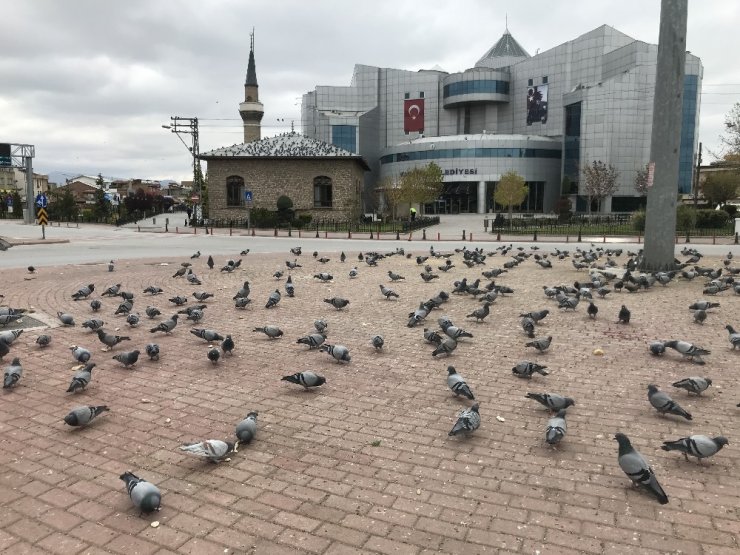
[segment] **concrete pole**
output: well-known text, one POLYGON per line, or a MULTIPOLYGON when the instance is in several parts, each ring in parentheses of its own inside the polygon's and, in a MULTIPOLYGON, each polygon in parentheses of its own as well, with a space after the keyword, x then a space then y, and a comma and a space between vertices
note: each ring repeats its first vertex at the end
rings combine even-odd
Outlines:
POLYGON ((486 181, 479 181, 477 189, 477 214, 485 214, 487 210, 486 187, 486 181))
POLYGON ((35 198, 33 188, 33 175, 32 158, 26 155, 25 160, 26 182, 26 214, 24 219, 24 223, 29 224, 33 224, 35 220, 35 198))
POLYGON ((688 0, 661 0, 661 8, 651 144, 651 160, 655 163, 654 180, 647 196, 644 257, 641 266, 642 270, 651 271, 674 269, 674 243, 678 187, 680 136, 681 132, 686 49, 687 9, 688 0))

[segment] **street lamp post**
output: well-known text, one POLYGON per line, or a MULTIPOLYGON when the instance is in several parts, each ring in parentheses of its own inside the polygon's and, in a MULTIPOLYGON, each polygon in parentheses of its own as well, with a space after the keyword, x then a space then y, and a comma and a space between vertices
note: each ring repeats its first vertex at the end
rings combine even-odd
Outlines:
POLYGON ((202 180, 203 180, 199 156, 199 139, 198 118, 192 118, 172 116, 170 125, 162 125, 162 129, 167 129, 176 134, 185 147, 186 147, 193 157, 193 186, 198 197, 198 201, 194 211, 195 221, 203 217, 202 206, 202 180), (181 134, 186 134, 191 136, 191 147, 184 141, 181 134))

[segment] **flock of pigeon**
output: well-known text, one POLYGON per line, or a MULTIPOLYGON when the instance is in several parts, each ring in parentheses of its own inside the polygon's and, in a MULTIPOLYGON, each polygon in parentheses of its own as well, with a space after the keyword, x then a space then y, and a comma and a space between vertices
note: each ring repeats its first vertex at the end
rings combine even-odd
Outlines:
MULTIPOLYGON (((416 256, 422 282, 429 283, 455 267, 454 258, 471 270, 487 267, 481 275, 488 280, 464 278, 451 284, 450 293, 441 290, 408 313, 407 328, 423 327, 418 339, 432 345, 431 357, 445 356, 453 360, 457 348, 475 336, 444 315, 437 318, 438 329, 424 326, 432 313, 454 299, 468 299, 473 305, 466 317, 484 324, 498 298, 516 294, 513 289, 495 280, 531 258, 544 270, 552 268, 552 259, 571 259, 576 271, 587 271, 587 281, 543 286, 544 301, 554 302, 557 310, 576 312, 582 300, 588 300, 587 316, 596 321, 601 315, 595 299, 617 294, 626 295, 625 303, 611 319, 628 327, 631 323, 630 294, 653 287, 665 287, 679 279, 689 281, 705 277, 702 292, 713 299, 726 290, 740 295, 740 285, 732 278, 740 273, 740 268, 733 267, 731 252, 723 261, 723 268, 706 268, 699 265, 702 257, 696 250, 684 249, 685 261, 675 260, 678 270, 646 274, 639 271, 641 253, 627 252, 627 262, 621 266, 617 261, 624 253, 621 249, 597 249, 540 253, 538 247, 514 249, 509 245, 484 254, 483 249, 458 249, 444 254, 431 247, 428 254, 416 256), (495 258, 505 260, 499 269, 486 266, 495 258)), ((71 295, 72 302, 88 302, 92 317, 80 323, 82 328, 92 331, 108 352, 140 339, 131 337, 145 318, 156 322, 144 337, 178 332, 180 317, 193 325, 187 331, 209 344, 204 356, 214 365, 237 348, 232 335, 200 326, 214 294, 201 289, 191 294, 199 304, 189 304, 190 298, 182 294, 168 298, 174 312, 166 317, 160 308, 148 303, 143 316, 133 309, 138 296, 118 284, 108 286, 99 296, 122 299, 113 314, 125 316, 131 335, 119 335, 106 329, 106 323, 97 316, 102 307, 93 284, 84 285, 71 295)), ((249 444, 257 432, 257 411, 252 411, 235 426, 235 442, 209 439, 180 446, 181 451, 216 463, 224 460, 243 444, 249 444)), ((617 432, 618 464, 634 484, 651 492, 661 504, 669 501, 647 460, 633 448, 627 436, 617 432)), ((553 392, 529 392, 525 395, 551 411, 544 432, 545 442, 554 448, 567 437, 567 411, 576 405, 575 399, 553 392)), ((469 435, 481 426, 480 404, 471 386, 452 364, 447 367, 447 385, 454 395, 474 402, 458 414, 449 436, 469 435)), ((722 436, 693 435, 664 442, 662 449, 696 457, 699 461, 717 454, 729 441, 722 436)), ((296 343, 327 354, 338 363, 349 364, 352 360, 348 346, 327 342, 329 323, 323 318, 314 320, 314 331, 296 339, 296 343)), ((522 350, 533 349, 538 356, 553 346, 553 335, 538 335, 537 330, 552 310, 545 308, 521 314, 522 350)), ((161 493, 156 486, 128 471, 120 476, 134 505, 144 514, 160 509, 161 493)), ((669 348, 695 364, 703 366, 710 351, 683 339, 655 340, 648 344, 648 354, 662 357, 669 348)), ((72 344, 70 351, 78 366, 66 392, 73 395, 85 390, 92 380, 95 366, 91 349, 72 344)), ((689 420, 693 417, 665 392, 652 383, 647 390, 647 401, 661 415, 671 415, 689 420)), ((400 248, 388 253, 359 253, 357 265, 348 264, 347 280, 359 278, 361 265, 391 264, 394 257, 414 257, 400 248)), ((71 427, 85 427, 110 410, 107 405, 74 407, 62 420, 71 427)), ((136 365, 142 352, 152 360, 160 359, 160 345, 149 339, 141 348, 120 351, 111 358, 126 368, 136 365)), ((278 282, 289 272, 282 286, 286 298, 294 297, 297 291, 290 272, 300 272, 301 247, 291 249, 293 260, 286 260, 286 270, 278 270, 271 276, 278 282)), ((535 374, 548 377, 548 367, 538 362, 524 359, 511 367, 513 376, 531 380, 535 374)), ((281 377, 283 381, 311 389, 325 385, 326 378, 310 370, 281 377)), ((407 277, 388 269, 388 283, 379 283, 379 302, 399 302, 403 298, 391 286, 407 277)), ((713 384, 710 377, 690 376, 671 385, 698 396, 713 384)), ((702 325, 720 302, 701 299, 690 306, 696 325, 702 325)), ((23 368, 17 356, 4 371, 4 388, 11 391, 22 378, 23 368)), ((192 261, 187 261, 170 277, 174 280, 183 279, 191 286, 202 286, 192 261)), ((232 298, 236 311, 251 308, 250 281, 244 281, 232 298)), ((0 358, 8 355, 23 329, 0 332, 0 358)), ((0 327, 21 321, 25 310, 1 307, 0 327)), ((285 335, 278 325, 269 324, 252 329, 274 341, 285 335)), ((269 311, 280 304, 284 296, 278 286, 267 297, 263 310, 269 311)), ((338 311, 350 309, 351 300, 336 296, 322 300, 338 311)), ((386 342, 382 334, 368 335, 369 345, 382 354, 386 342)), ((734 350, 740 347, 740 333, 727 323, 730 346, 734 350)), ((63 326, 76 326, 75 317, 61 310, 56 315, 63 326)), ((153 284, 142 291, 148 301, 165 292, 153 284)), ((228 261, 220 272, 232 273, 241 266, 242 259, 228 261)), ((43 349, 53 341, 50 332, 36 337, 38 348, 43 349)), ((326 284, 336 279, 330 272, 318 272, 312 277, 326 284)), ((323 264, 331 260, 313 253, 314 259, 323 264)), ((215 261, 209 256, 207 266, 213 271, 215 261)), ((338 259, 344 264, 348 259, 342 251, 338 259)), ((200 259, 199 250, 190 259, 200 259)))

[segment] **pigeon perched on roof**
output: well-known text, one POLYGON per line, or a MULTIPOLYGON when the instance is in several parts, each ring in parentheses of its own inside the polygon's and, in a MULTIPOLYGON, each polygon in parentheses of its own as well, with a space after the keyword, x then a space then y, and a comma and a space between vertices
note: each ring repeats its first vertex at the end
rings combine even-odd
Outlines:
POLYGON ((301 372, 295 374, 282 377, 281 380, 300 385, 307 389, 320 386, 326 383, 326 379, 324 377, 309 371, 301 372))
POLYGON ((546 371, 547 367, 530 361, 525 360, 517 363, 512 369, 512 373, 518 377, 530 379, 534 373, 538 373, 544 376, 546 376, 550 373, 546 371))
POLYGON ((668 504, 668 498, 659 483, 652 469, 642 455, 632 447, 630 440, 625 434, 617 433, 614 438, 619 442, 618 461, 620 467, 632 481, 636 485, 641 486, 649 491, 652 495, 656 497, 661 504, 668 504))
POLYGON ((72 345, 70 348, 73 358, 78 362, 85 364, 90 360, 91 356, 90 351, 82 347, 76 345, 72 345))
POLYGON ((565 397, 558 394, 544 393, 527 393, 526 397, 536 401, 551 411, 556 411, 576 405, 573 399, 569 397, 565 397))
POLYGON ((544 352, 550 347, 552 340, 552 336, 545 337, 541 337, 537 338, 532 341, 526 343, 524 347, 533 347, 540 352, 544 352))
POLYGON ((84 390, 90 382, 92 377, 91 373, 96 364, 89 362, 80 370, 75 373, 66 392, 70 392, 75 393, 84 390))
POLYGON ((265 306, 268 309, 277 306, 281 299, 281 295, 279 291, 277 289, 269 295, 268 300, 265 306))
POLYGON ((257 327, 253 329, 253 332, 261 332, 268 336, 271 340, 283 336, 283 331, 279 327, 272 325, 267 325, 262 327, 257 327))
POLYGON ((448 434, 450 437, 462 433, 467 435, 479 428, 480 424, 479 404, 475 403, 472 407, 466 409, 459 413, 458 418, 455 424, 448 434))
POLYGON ((139 350, 134 350, 130 351, 121 352, 111 358, 123 364, 125 368, 127 368, 135 364, 138 360, 140 352, 139 350))
POLYGON ((8 389, 15 386, 18 382, 23 374, 23 370, 22 366, 18 357, 12 359, 10 366, 5 368, 4 375, 4 379, 3 388, 8 389))
POLYGON ((704 365, 704 362, 702 356, 710 354, 712 352, 685 341, 679 340, 672 340, 664 342, 665 347, 674 349, 681 354, 684 358, 688 358, 693 362, 704 365))
POLYGON ((124 481, 129 496, 135 507, 145 514, 160 510, 161 502, 161 493, 159 489, 149 482, 138 477, 129 471, 124 472, 119 478, 124 481))
POLYGON ((699 463, 702 459, 712 457, 730 442, 723 436, 718 436, 713 438, 703 435, 692 435, 692 436, 681 438, 677 440, 663 442, 662 449, 666 451, 678 451, 684 454, 686 461, 690 455, 696 457, 699 463))
POLYGON ((237 439, 234 446, 234 451, 236 454, 239 444, 249 444, 255 436, 257 431, 257 423, 258 411, 252 411, 247 414, 247 416, 236 425, 235 432, 237 439))
POLYGON ((319 348, 320 352, 326 352, 336 360, 339 362, 351 362, 351 357, 348 348, 342 345, 332 345, 327 343, 323 343, 319 348))
POLYGON ((652 406, 657 410, 660 415, 669 414, 680 416, 688 420, 692 420, 692 415, 686 411, 666 393, 659 390, 653 383, 648 386, 648 398, 652 406))
POLYGON ((72 298, 76 301, 81 300, 86 298, 93 292, 95 288, 94 284, 88 284, 90 285, 83 286, 76 292, 72 294, 72 298))
POLYGON ((339 310, 347 306, 350 302, 349 300, 339 297, 333 297, 326 299, 328 298, 323 299, 323 302, 330 304, 335 308, 339 310))
POLYGON ((64 421, 67 425, 75 427, 83 427, 87 425, 102 413, 110 410, 108 406, 102 405, 98 406, 81 406, 73 408, 64 418, 64 421))
POLYGON ((566 413, 566 409, 562 408, 557 412, 556 416, 550 418, 548 421, 545 433, 546 442, 551 445, 557 445, 564 437, 567 431, 567 424, 565 419, 566 413))
POLYGON ((234 448, 234 444, 230 442, 226 442, 215 439, 211 439, 190 444, 184 444, 178 449, 194 456, 206 459, 212 462, 219 462, 233 452, 234 448))
POLYGON ((472 400, 475 398, 470 388, 461 375, 456 370, 453 366, 448 366, 447 371, 448 371, 447 382, 448 386, 456 396, 461 395, 472 400))

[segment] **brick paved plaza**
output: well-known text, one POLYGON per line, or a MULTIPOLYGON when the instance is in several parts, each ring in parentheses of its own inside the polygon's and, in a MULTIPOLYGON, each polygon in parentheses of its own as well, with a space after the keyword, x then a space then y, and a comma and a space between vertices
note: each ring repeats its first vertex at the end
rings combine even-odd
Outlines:
MULTIPOLYGON (((565 314, 543 295, 542 287, 587 279, 568 259, 545 271, 529 260, 496 280, 516 292, 496 299, 484 324, 464 318, 479 302, 455 295, 426 320, 430 328, 443 313, 476 337, 462 340, 452 356, 433 359, 420 327, 406 328, 407 314, 441 289, 451 292, 454 279, 480 277, 480 270, 502 266, 501 256, 490 257, 485 267, 467 269, 455 255, 456 268, 429 284, 422 282, 415 260, 393 256, 373 268, 358 262, 356 249, 342 265, 336 253, 323 253, 333 260, 324 266, 304 251, 293 277, 297 293, 269 311, 263 307, 270 292, 284 284, 271 277, 293 254, 247 255, 237 272, 219 273, 226 257, 216 257, 216 270, 206 268, 207 251, 193 264, 203 286, 170 277, 185 259, 118 261, 113 274, 102 264, 43 268, 34 276, 20 270, 0 270, 4 304, 33 309, 52 318, 58 310, 70 311, 79 323, 75 328, 51 328, 52 345, 42 350, 33 342, 40 331, 25 331, 3 359, 3 368, 18 355, 25 370, 18 387, 0 394, 0 550, 4 553, 220 554, 225 553, 410 554, 433 553, 648 553, 737 554, 740 549, 740 389, 738 385, 740 351, 732 351, 724 325, 740 326, 740 297, 724 291, 703 325, 694 324, 688 304, 702 298, 703 278, 631 294, 624 291, 596 301, 600 311, 595 321, 588 320, 585 302, 565 314), (157 305, 166 317, 177 310, 167 299, 201 290, 215 293, 201 325, 235 337, 236 351, 214 367, 206 358, 208 344, 188 333, 189 323, 182 320, 170 336, 147 331, 159 321, 144 317, 145 306, 157 305), (93 298, 114 282, 136 294, 134 309, 142 314, 142 325, 130 330, 122 316, 112 316, 119 300, 102 298, 105 328, 133 338, 107 354, 95 335, 78 325, 93 315, 87 301, 73 302, 70 295, 87 282, 96 284, 93 298), (181 443, 211 438, 233 441, 235 424, 253 410, 260 411, 257 438, 219 465, 202 462, 177 450, 181 443), (652 464, 671 501, 666 506, 633 487, 618 466, 615 432, 623 432, 652 464), (465 377, 480 403, 482 427, 470 437, 447 437, 459 411, 471 403, 454 397, 445 384, 448 363, 465 377), (557 450, 543 441, 548 412, 524 396, 528 392, 557 392, 576 399, 568 414, 569 432, 557 450), (662 442, 696 433, 727 436, 730 444, 703 466, 659 449, 662 442), (133 507, 118 476, 128 469, 160 487, 163 510, 142 518, 133 507), (348 346, 353 362, 343 365, 296 342, 320 316, 329 322, 329 342, 348 346), (650 357, 645 346, 651 339, 685 339, 712 350, 704 367, 685 362, 670 349, 663 358, 650 357), (89 348, 97 365, 89 389, 77 395, 65 393, 72 375, 71 343, 89 348), (525 348, 518 313, 544 308, 552 310, 537 331, 555 338, 544 355, 525 348), (647 384, 655 383, 695 416, 693 421, 659 416, 647 401, 647 384), (61 420, 73 406, 108 404, 112 410, 84 429, 71 429, 61 420), (125 369, 111 356, 155 340, 162 350, 160 362, 150 362, 143 354, 133 369, 125 369), (327 385, 308 392, 280 380, 280 376, 308 369, 327 377, 327 385), (546 363, 552 374, 527 381, 512 376, 511 366, 525 359, 546 363), (715 383, 698 398, 671 387, 671 383, 687 376, 709 376, 715 383), (246 278, 251 282, 253 303, 237 311, 231 299, 246 278), (251 330, 268 323, 280 326, 285 336, 274 341, 251 330), (339 312, 321 300, 336 295, 352 300, 349 307, 339 312), (630 326, 615 325, 621 303, 633 312, 630 326), (386 302, 377 284, 392 286, 401 299, 386 302), (311 276, 320 270, 334 273, 334 283, 322 284, 311 276), (376 353, 369 341, 378 332, 385 337, 385 349, 376 353), (141 291, 154 283, 166 292, 151 299, 141 291), (408 278, 390 285, 389 268, 408 278), (346 273, 357 264, 360 277, 350 281, 346 273)), ((702 260, 702 265, 720 267, 719 257, 702 260)))

